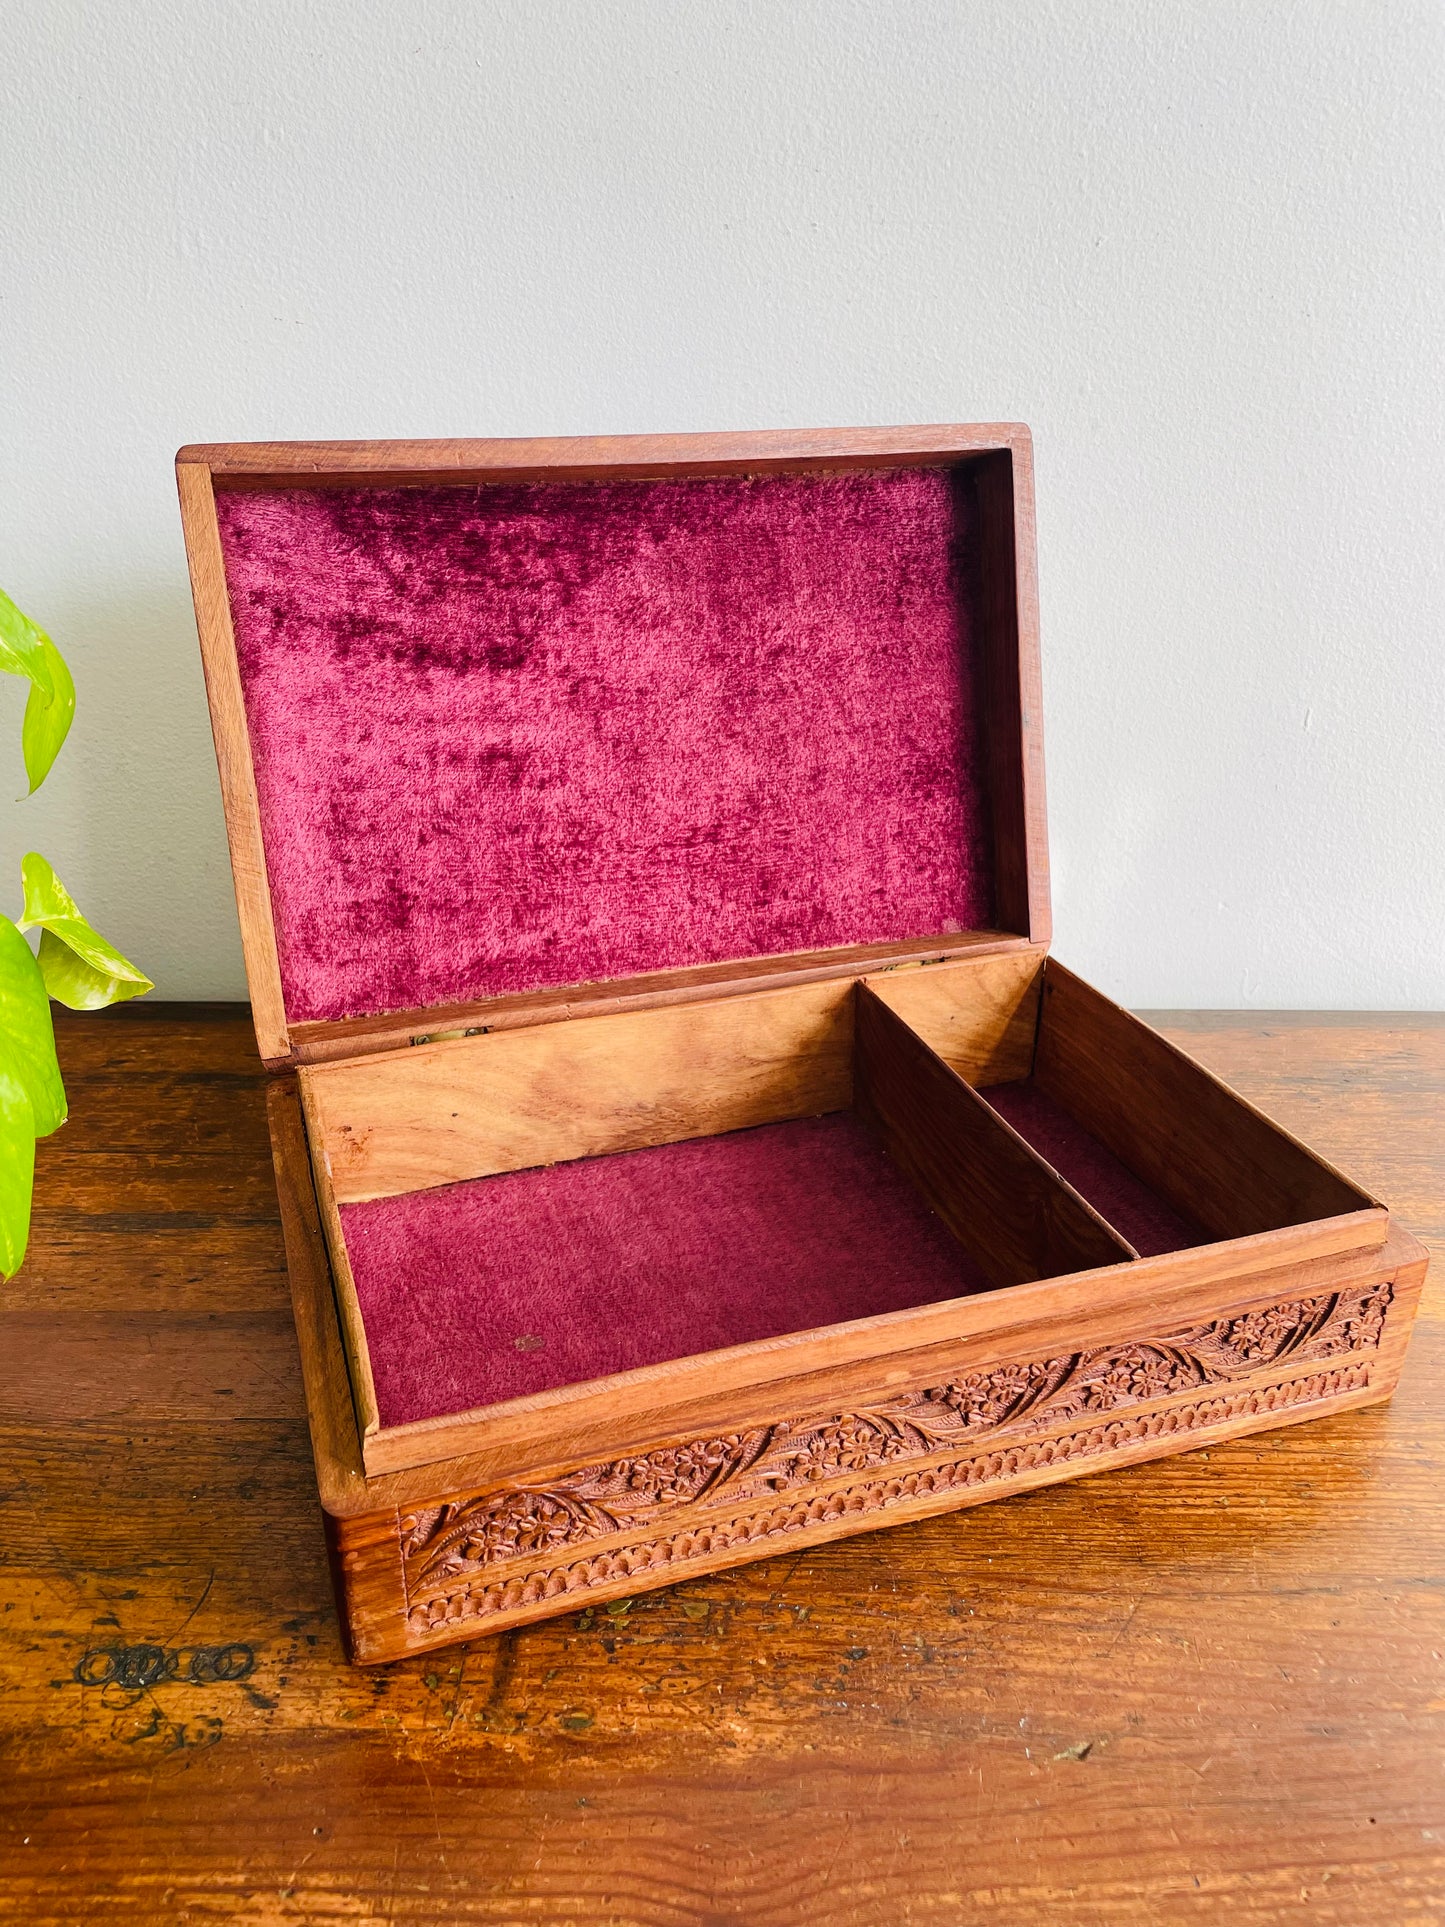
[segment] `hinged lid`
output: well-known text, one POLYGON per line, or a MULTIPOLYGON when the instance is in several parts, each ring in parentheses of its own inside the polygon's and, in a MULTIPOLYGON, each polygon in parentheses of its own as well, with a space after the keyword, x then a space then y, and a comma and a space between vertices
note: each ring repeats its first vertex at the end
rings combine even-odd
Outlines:
POLYGON ((607 1003, 648 1001, 1049 937, 1029 434, 1015 425, 581 440, 229 445, 182 449, 178 478, 258 1040, 268 1062, 350 1053, 425 1032, 517 1021, 607 1003))

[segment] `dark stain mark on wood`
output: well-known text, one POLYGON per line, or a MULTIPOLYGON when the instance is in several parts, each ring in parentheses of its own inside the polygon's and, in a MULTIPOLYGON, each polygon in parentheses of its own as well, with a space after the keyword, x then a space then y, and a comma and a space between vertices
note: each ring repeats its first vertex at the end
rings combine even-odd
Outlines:
POLYGON ((246 1680, 256 1669, 255 1649, 248 1643, 234 1642, 223 1645, 169 1648, 147 1643, 90 1648, 77 1663, 72 1678, 85 1687, 116 1685, 132 1691, 167 1683, 203 1685, 246 1680))

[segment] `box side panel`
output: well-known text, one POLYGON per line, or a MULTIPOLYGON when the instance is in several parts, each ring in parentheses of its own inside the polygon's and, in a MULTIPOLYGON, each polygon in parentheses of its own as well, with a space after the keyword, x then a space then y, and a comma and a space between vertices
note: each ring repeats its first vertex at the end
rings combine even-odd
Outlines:
POLYGON ((589 1018, 432 1044, 299 1071, 308 1119, 339 1205, 533 1167, 633 1150, 846 1108, 851 1100, 852 988, 845 979, 725 1000, 589 1018))
POLYGON ((311 1440, 321 1503, 328 1514, 364 1510, 368 1501, 357 1418, 332 1283, 332 1276, 315 1194, 303 1118, 294 1078, 278 1078, 268 1088, 268 1122, 311 1440))
POLYGON ((971 468, 979 515, 981 591, 980 610, 984 631, 980 690, 988 766, 988 790, 993 820, 996 921, 1004 928, 1026 932, 1032 941, 1046 944, 1052 935, 1046 813, 1031 440, 1021 439, 1012 450, 983 458, 971 468))
POLYGON ((1021 936, 986 930, 875 945, 852 945, 786 956, 740 959, 678 971, 646 973, 631 978, 389 1013, 385 1017, 292 1024, 290 1041, 298 1064, 332 1063, 479 1034, 532 1027, 567 1020, 745 996, 763 990, 829 982, 957 960, 1016 956, 1040 959, 1046 952, 1021 936))
POLYGON ((1426 1248, 1407 1235, 1396 1232, 1391 1237, 1382 1258, 1397 1250, 1401 1255, 1388 1274, 1391 1288, 1390 1301, 1371 1373, 1371 1393, 1374 1400, 1387 1399, 1392 1395, 1399 1381, 1412 1334, 1429 1262, 1426 1248))

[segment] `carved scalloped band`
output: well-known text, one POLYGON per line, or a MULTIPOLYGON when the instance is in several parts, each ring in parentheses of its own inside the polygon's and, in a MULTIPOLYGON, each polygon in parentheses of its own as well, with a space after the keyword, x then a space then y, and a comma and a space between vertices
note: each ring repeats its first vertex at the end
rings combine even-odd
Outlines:
POLYGON ((1367 1388, 1371 1373, 1367 1363, 1353 1363, 1288 1381, 1114 1419, 1058 1437, 1023 1440, 993 1450, 796 1499, 735 1518, 701 1522, 670 1536, 600 1552, 581 1560, 487 1584, 464 1583, 413 1605, 408 1614, 408 1632, 422 1639, 466 1621, 479 1621, 660 1568, 682 1568, 722 1551, 869 1514, 902 1502, 979 1486, 1062 1463, 1101 1456, 1143 1441, 1197 1430, 1232 1419, 1269 1413, 1367 1388))

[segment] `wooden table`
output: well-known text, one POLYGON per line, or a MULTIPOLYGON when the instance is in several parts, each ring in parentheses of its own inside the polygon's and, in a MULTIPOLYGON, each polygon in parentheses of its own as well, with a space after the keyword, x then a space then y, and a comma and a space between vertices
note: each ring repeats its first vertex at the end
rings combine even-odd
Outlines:
MULTIPOLYGON (((314 1493, 263 1114, 262 1079, 242 1009, 143 1005, 62 1026, 73 1119, 42 1151, 31 1259, 0 1295, 3 1432, 0 1502, 0 1917, 22 1921, 393 1921, 877 1927, 1157 1927, 1173 1921, 1410 1927, 1445 1912, 1445 1559, 1442 1288, 1431 1281, 1396 1402, 773 1561, 368 1674, 341 1659, 314 1493)), ((1170 1015, 1161 1026, 1389 1201, 1420 1235, 1445 1237, 1445 1020, 1419 1017, 1170 1015)))

